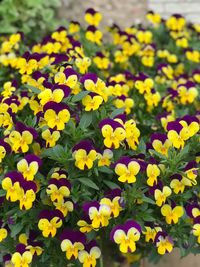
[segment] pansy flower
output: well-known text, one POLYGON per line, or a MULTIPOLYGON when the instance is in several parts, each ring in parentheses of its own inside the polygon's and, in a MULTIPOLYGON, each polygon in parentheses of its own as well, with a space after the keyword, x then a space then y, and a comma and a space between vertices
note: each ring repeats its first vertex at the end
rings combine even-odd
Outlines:
POLYGON ((126 133, 126 141, 128 145, 132 150, 136 150, 139 143, 140 131, 137 127, 136 123, 133 119, 129 119, 131 120, 127 120, 124 124, 124 126, 126 133))
POLYGON ((160 207, 166 202, 167 198, 171 195, 172 191, 171 191, 170 187, 166 186, 163 186, 161 182, 156 185, 157 186, 152 187, 152 188, 154 191, 154 197, 156 201, 156 205, 160 207))
POLYGON ((108 149, 106 149, 102 152, 98 152, 97 154, 98 164, 99 167, 104 166, 110 166, 111 162, 112 157, 113 159, 113 154, 112 150, 108 149))
POLYGON ((79 32, 80 30, 80 23, 77 21, 70 21, 68 30, 69 32, 69 34, 74 34, 79 32))
POLYGON ((97 243, 93 240, 86 244, 84 250, 79 251, 78 255, 78 259, 83 265, 83 267, 95 267, 97 263, 97 259, 99 259, 101 255, 101 251, 97 245, 97 243))
POLYGON ((163 231, 159 231, 156 236, 155 238, 155 242, 157 249, 158 253, 162 255, 164 255, 166 253, 170 253, 173 249, 173 245, 174 245, 173 241, 169 235, 165 232, 163 231))
POLYGON ((109 206, 111 210, 111 216, 115 217, 114 218, 118 217, 121 210, 122 210, 122 206, 120 202, 121 200, 121 193, 122 193, 120 189, 114 189, 112 190, 106 194, 107 195, 100 200, 100 205, 104 204, 109 206))
POLYGON ((7 227, 3 226, 3 223, 0 219, 0 244, 5 238, 6 240, 6 238, 8 235, 8 231, 7 227))
POLYGON ((115 107, 118 108, 124 108, 126 113, 126 114, 130 114, 132 107, 133 109, 134 104, 134 100, 132 98, 124 96, 124 95, 118 97, 117 98, 114 102, 115 107))
POLYGON ((152 79, 146 75, 142 73, 140 73, 136 78, 135 87, 139 92, 140 94, 149 93, 150 93, 152 88, 153 88, 154 84, 154 83, 153 79, 152 79))
POLYGON ((66 253, 66 258, 69 260, 73 258, 73 259, 77 259, 78 257, 78 253, 84 249, 86 241, 86 236, 82 233, 78 231, 64 230, 60 237, 61 243, 61 250, 66 253))
POLYGON ((75 166, 79 168, 81 170, 87 169, 91 169, 93 166, 94 162, 97 158, 97 153, 92 143, 92 142, 85 140, 87 141, 82 141, 75 145, 72 150, 74 159, 75 159, 75 166))
POLYGON ((28 127, 24 124, 20 122, 17 122, 15 126, 15 130, 11 131, 11 132, 8 138, 8 142, 9 142, 12 148, 12 149, 15 153, 22 152, 24 153, 28 151, 29 149, 29 145, 32 144, 33 140, 37 138, 37 133, 35 129, 30 127, 28 127))
POLYGON ((44 210, 40 212, 39 217, 38 228, 42 231, 42 235, 45 237, 51 236, 52 237, 54 237, 56 235, 57 229, 61 227, 62 225, 62 219, 64 218, 62 212, 58 210, 44 210))
POLYGON ((188 138, 187 128, 183 127, 181 123, 177 121, 172 121, 174 122, 169 122, 167 125, 168 134, 167 135, 168 138, 172 143, 174 147, 180 149, 178 148, 183 148, 185 144, 185 142, 188 138))
POLYGON ((54 167, 53 172, 51 175, 52 180, 53 179, 57 179, 58 180, 63 178, 67 179, 68 177, 68 172, 67 174, 66 170, 64 170, 58 167, 59 168, 55 168, 54 167))
POLYGON ((19 69, 19 73, 22 74, 27 74, 29 75, 33 73, 37 68, 37 60, 29 57, 21 57, 20 59, 19 57, 17 64, 17 68, 19 69))
POLYGON ((0 139, 0 164, 4 158, 11 153, 11 148, 9 144, 2 139, 0 139))
POLYGON ((186 22, 185 18, 182 15, 178 14, 174 14, 172 15, 167 19, 165 23, 166 23, 166 27, 170 30, 175 31, 182 31, 185 26, 186 22))
POLYGON ((186 182, 184 181, 185 179, 179 174, 175 174, 170 177, 172 179, 170 183, 170 187, 172 188, 174 193, 176 194, 183 193, 185 189, 186 182))
POLYGON ((87 40, 100 46, 102 43, 102 41, 103 33, 94 26, 88 26, 86 30, 85 36, 87 40))
POLYGON ((56 209, 61 211, 64 217, 65 217, 69 214, 68 213, 73 211, 74 209, 74 204, 71 199, 67 198, 62 198, 64 199, 58 202, 53 202, 53 206, 54 205, 56 209))
POLYGON ((33 180, 34 178, 34 177, 38 171, 39 167, 41 166, 42 162, 40 158, 33 154, 27 154, 24 159, 20 160, 17 164, 17 168, 20 173, 22 173, 23 177, 27 180, 33 180))
POLYGON ((123 253, 128 253, 126 252, 133 253, 136 249, 136 242, 140 239, 140 235, 142 230, 140 225, 136 222, 132 220, 128 220, 124 225, 119 225, 113 228, 110 234, 110 237, 112 241, 119 245, 119 250, 123 253))
POLYGON ((193 71, 192 74, 193 78, 196 83, 200 84, 200 69, 197 69, 193 71))
POLYGON ((197 163, 194 161, 190 161, 190 163, 189 161, 185 167, 184 166, 184 171, 185 175, 183 179, 184 179, 184 181, 185 185, 192 186, 192 185, 196 185, 197 183, 196 179, 198 175, 198 169, 200 168, 197 168, 197 163))
POLYGON ((131 183, 135 183, 136 181, 136 175, 139 173, 140 169, 140 164, 135 160, 128 157, 121 157, 115 164, 115 173, 119 176, 118 179, 119 181, 124 183, 126 182, 131 183))
POLYGON ((49 195, 50 197, 52 202, 59 202, 59 203, 64 201, 64 198, 69 197, 70 193, 71 185, 67 179, 63 178, 59 179, 52 178, 49 180, 49 184, 46 190, 48 196, 49 195))
POLYGON ((169 113, 171 112, 165 112, 161 114, 158 116, 159 121, 160 119, 161 124, 165 131, 167 130, 167 124, 170 122, 175 120, 175 117, 173 112, 169 113))
POLYGON ((101 13, 100 13, 92 8, 90 8, 86 10, 85 13, 85 21, 90 25, 96 26, 97 27, 102 19, 102 17, 101 13))
POLYGON ((14 80, 11 82, 9 81, 4 83, 3 86, 3 90, 1 94, 3 97, 10 97, 13 93, 14 92, 16 91, 17 86, 17 82, 18 81, 14 80))
POLYGON ((160 174, 160 170, 157 164, 148 164, 147 167, 146 171, 148 179, 147 178, 147 183, 149 186, 153 186, 153 185, 157 184, 157 178, 160 174))
POLYGON ((193 103, 196 98, 198 95, 198 91, 195 85, 196 84, 190 81, 186 82, 188 83, 178 85, 177 89, 179 98, 181 103, 182 104, 184 105, 193 103))
POLYGON ((120 144, 125 140, 126 136, 126 132, 123 126, 118 122, 112 119, 105 119, 100 122, 99 126, 101 130, 102 134, 104 138, 104 145, 108 148, 119 148, 120 144))
POLYGON ((98 228, 108 226, 111 213, 111 209, 109 205, 107 204, 101 204, 96 201, 90 201, 92 202, 88 202, 83 205, 83 209, 85 213, 86 214, 88 215, 91 221, 91 224, 93 228, 98 229, 98 228))
POLYGON ((14 267, 29 267, 32 261, 33 256, 31 252, 28 250, 27 250, 25 245, 23 244, 18 244, 16 247, 16 251, 13 255, 12 253, 11 263, 12 262, 14 267))
POLYGON ((145 235, 145 242, 150 242, 150 241, 154 242, 155 240, 155 238, 158 232, 162 231, 162 228, 158 226, 150 225, 145 225, 145 231, 141 232, 145 235))
POLYGON ((83 74, 87 73, 89 66, 90 68, 91 63, 91 59, 89 57, 85 57, 84 55, 84 57, 80 57, 76 58, 75 63, 76 66, 81 74, 83 74))
POLYGON ((93 57, 93 61, 97 67, 98 68, 103 70, 107 70, 109 68, 110 62, 110 61, 107 55, 105 55, 101 52, 97 52, 95 56, 93 57))
POLYGON ((200 123, 197 117, 188 115, 187 115, 183 117, 178 120, 180 124, 184 127, 185 130, 187 135, 188 135, 188 138, 190 138, 195 135, 199 131, 200 127, 200 123))
POLYGON ((49 83, 45 86, 51 87, 49 88, 45 88, 42 92, 38 94, 38 98, 40 99, 40 104, 43 106, 47 103, 51 101, 58 103, 59 103, 66 97, 68 97, 71 91, 69 87, 65 85, 57 84, 53 85, 49 83))
POLYGON ((59 140, 60 136, 61 136, 59 131, 51 129, 47 129, 42 132, 42 137, 46 142, 46 147, 53 147, 55 146, 57 141, 59 140))
POLYGON ((85 111, 89 111, 96 110, 99 108, 103 101, 102 95, 101 97, 100 95, 93 93, 89 93, 89 94, 84 97, 83 96, 82 103, 84 107, 85 111))
POLYGON ((179 219, 183 216, 184 212, 184 210, 182 206, 177 206, 173 205, 171 206, 168 204, 164 204, 161 209, 161 213, 165 218, 167 224, 174 224, 178 223, 179 219))
POLYGON ((21 184, 24 178, 23 178, 22 174, 21 174, 16 171, 12 171, 12 172, 7 173, 5 177, 2 181, 2 187, 5 191, 6 189, 6 199, 12 202, 18 201, 21 194, 22 188, 21 189, 21 184))
POLYGON ((195 201, 191 201, 190 204, 188 204, 185 208, 187 215, 192 219, 194 219, 198 217, 200 218, 200 208, 199 204, 195 201))
POLYGON ((195 218, 194 221, 192 232, 194 236, 198 237, 197 238, 198 243, 200 244, 200 216, 199 216, 195 218))
POLYGON ((69 121, 70 117, 70 114, 68 106, 64 103, 48 102, 44 107, 44 118, 49 128, 59 130, 64 130, 65 126, 65 124, 69 121))
POLYGON ((27 236, 25 233, 20 234, 19 237, 19 241, 20 243, 25 245, 27 250, 29 250, 33 256, 37 255, 38 256, 42 254, 43 250, 42 245, 43 247, 43 243, 40 241, 35 240, 38 236, 38 232, 31 230, 27 236))
POLYGON ((72 68, 71 67, 67 67, 62 73, 61 71, 56 73, 54 78, 55 82, 56 83, 67 86, 72 89, 73 88, 77 85, 78 81, 78 75, 76 71, 72 68))
POLYGON ((80 232, 84 233, 88 233, 92 231, 93 230, 98 231, 98 229, 94 229, 91 223, 92 223, 90 219, 89 215, 85 214, 84 215, 77 223, 77 224, 79 227, 80 232))
POLYGON ((169 149, 172 145, 171 141, 168 139, 166 134, 159 133, 155 133, 151 135, 151 143, 154 150, 166 156, 168 155, 168 151, 169 149))
POLYGON ((36 197, 37 186, 35 182, 31 181, 22 180, 20 184, 22 190, 20 191, 19 200, 20 204, 20 208, 21 210, 23 209, 27 210, 32 208, 33 202, 35 201, 36 197))
POLYGON ((161 22, 161 18, 160 14, 156 13, 152 11, 148 11, 146 15, 146 17, 153 25, 158 26, 161 22))

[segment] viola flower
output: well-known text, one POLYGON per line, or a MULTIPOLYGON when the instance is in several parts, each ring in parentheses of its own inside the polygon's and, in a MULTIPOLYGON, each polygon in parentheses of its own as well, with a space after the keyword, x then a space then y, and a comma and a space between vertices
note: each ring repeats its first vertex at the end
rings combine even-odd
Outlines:
POLYGON ((90 26, 88 27, 87 27, 85 35, 86 39, 93 43, 94 43, 100 46, 102 43, 102 41, 103 33, 94 26, 90 26))
POLYGON ((140 169, 140 165, 137 161, 127 157, 121 157, 115 164, 115 173, 119 176, 118 179, 119 181, 124 183, 126 182, 131 183, 135 183, 136 181, 136 175, 139 173, 140 169))
POLYGON ((119 225, 113 228, 110 234, 110 238, 111 240, 119 245, 119 250, 123 253, 128 253, 126 252, 133 253, 136 249, 136 243, 140 238, 141 230, 142 232, 140 225, 136 222, 132 220, 128 220, 124 225, 119 225))
POLYGON ((194 81, 195 82, 199 84, 200 84, 200 70, 198 69, 197 69, 193 71, 192 74, 194 81))
POLYGON ((20 234, 19 237, 19 241, 20 243, 25 245, 27 250, 29 250, 33 256, 36 255, 38 256, 42 254, 43 250, 42 245, 43 247, 43 243, 35 240, 37 238, 38 234, 36 231, 31 230, 27 236, 25 233, 20 234))
POLYGON ((55 168, 54 167, 53 172, 51 176, 52 179, 57 179, 58 180, 63 178, 67 179, 68 177, 68 173, 64 170, 58 167, 59 168, 55 168))
POLYGON ((76 71, 70 67, 67 67, 62 73, 61 71, 56 73, 54 79, 55 83, 57 83, 61 85, 64 85, 72 89, 77 85, 78 81, 78 75, 76 71))
POLYGON ((57 141, 59 140, 60 136, 61 136, 59 131, 55 131, 51 129, 47 129, 42 132, 42 137, 46 142, 46 147, 53 147, 55 146, 57 141))
POLYGON ((175 121, 175 117, 172 111, 172 113, 171 113, 165 112, 157 117, 159 118, 157 119, 160 119, 161 124, 165 131, 167 131, 167 124, 172 121, 175 121))
POLYGON ((22 190, 20 191, 19 200, 20 204, 20 208, 21 210, 23 209, 27 210, 32 208, 33 202, 35 201, 36 197, 37 186, 35 182, 31 181, 29 181, 23 180, 20 184, 22 190))
POLYGON ((65 126, 65 124, 69 121, 70 117, 70 114, 68 106, 64 103, 48 102, 44 107, 44 118, 47 123, 48 127, 52 129, 63 130, 64 130, 65 126))
POLYGON ((23 244, 18 244, 16 248, 16 252, 12 255, 11 262, 12 262, 14 267, 29 267, 32 261, 33 256, 32 256, 31 252, 27 250, 25 245, 23 244))
POLYGON ((51 101, 58 103, 59 103, 66 97, 68 97, 71 91, 69 87, 65 85, 56 84, 52 85, 49 82, 47 86, 52 88, 45 88, 42 92, 38 94, 38 98, 40 99, 40 104, 43 106, 47 103, 51 101))
POLYGON ((197 237, 197 241, 200 245, 200 216, 199 216, 194 219, 194 223, 192 231, 193 235, 197 237))
POLYGON ((0 139, 0 164, 4 158, 11 153, 11 148, 9 144, 2 139, 0 139))
POLYGON ((66 198, 65 197, 62 201, 58 202, 53 202, 54 205, 57 210, 61 211, 64 217, 65 217, 69 214, 68 213, 73 211, 74 209, 74 204, 70 199, 66 198))
POLYGON ((93 228, 98 229, 101 227, 103 227, 108 226, 111 213, 111 209, 109 205, 105 204, 100 204, 96 201, 92 201, 87 203, 86 202, 83 206, 84 213, 88 215, 91 221, 91 224, 93 228))
POLYGON ((188 60, 193 62, 198 63, 200 62, 200 54, 198 50, 197 49, 187 48, 185 52, 185 55, 188 60))
POLYGON ((97 52, 95 56, 93 57, 93 61, 95 65, 96 65, 98 69, 105 70, 107 70, 108 69, 110 64, 110 59, 109 61, 108 55, 105 55, 101 52, 97 52))
POLYGON ((123 95, 121 96, 119 96, 114 102, 115 107, 118 108, 124 108, 126 113, 126 114, 130 114, 132 107, 133 109, 134 104, 134 100, 131 98, 127 97, 123 95))
POLYGON ((173 80, 174 76, 174 71, 172 67, 170 67, 172 66, 166 63, 162 63, 158 65, 157 69, 158 73, 161 77, 165 77, 168 80, 173 80))
POLYGON ((68 31, 69 29, 69 34, 74 34, 79 32, 80 30, 80 23, 77 21, 70 21, 69 27, 68 31))
POLYGON ((0 244, 5 238, 6 240, 6 238, 8 235, 8 231, 4 225, 3 227, 3 223, 0 219, 0 244))
POLYGON ((119 123, 112 119, 105 119, 100 122, 99 126, 101 130, 102 134, 104 138, 104 145, 108 148, 114 147, 115 149, 119 147, 122 141, 124 141, 126 137, 126 133, 123 126, 119 123))
POLYGON ((96 231, 99 229, 94 229, 92 226, 90 218, 88 215, 85 215, 82 219, 77 222, 77 224, 80 228, 79 227, 80 232, 84 233, 88 233, 92 231, 92 230, 96 231))
POLYGON ((161 214, 164 216, 167 223, 168 224, 174 224, 178 223, 180 217, 181 218, 183 216, 184 212, 184 210, 182 206, 176 206, 174 207, 167 204, 166 204, 162 206, 161 210, 161 214))
POLYGON ((148 11, 146 15, 146 17, 153 25, 158 26, 161 22, 161 18, 160 14, 156 13, 155 13, 152 11, 148 11))
POLYGON ((90 8, 86 10, 85 13, 85 21, 90 25, 95 26, 97 27, 102 19, 102 17, 101 13, 98 12, 92 8, 90 8))
POLYGON ((149 186, 153 186, 153 185, 157 184, 157 178, 160 174, 160 170, 156 164, 148 164, 147 167, 146 171, 148 179, 147 178, 147 183, 149 186))
POLYGON ((84 86, 84 88, 88 91, 95 93, 103 97, 104 101, 106 102, 108 98, 109 93, 105 83, 104 81, 97 77, 97 75, 92 73, 87 73, 82 77, 81 82, 84 86))
POLYGON ((97 158, 97 153, 93 145, 90 141, 82 141, 75 145, 72 150, 73 152, 73 156, 75 160, 75 166, 81 170, 87 169, 91 169, 93 166, 94 162, 97 158))
POLYGON ((64 230, 60 237, 61 241, 61 250, 66 253, 66 257, 69 261, 72 258, 77 259, 80 251, 84 250, 86 241, 86 236, 82 233, 78 231, 64 230))
POLYGON ((148 242, 152 241, 153 243, 155 240, 155 236, 156 238, 157 233, 162 231, 161 227, 157 226, 154 227, 150 226, 145 226, 145 231, 141 232, 145 235, 145 241, 148 242))
POLYGON ((169 178, 173 179, 172 180, 170 183, 170 187, 172 188, 174 193, 176 194, 183 193, 185 189, 185 185, 186 185, 183 177, 179 174, 175 174, 169 178))
POLYGON ((8 140, 11 146, 13 151, 16 153, 22 152, 24 153, 28 151, 29 149, 29 145, 32 144, 33 140, 37 138, 37 134, 36 130, 30 127, 28 127, 24 124, 20 122, 17 122, 15 126, 15 130, 11 131, 10 136, 9 134, 8 140))
POLYGON ((133 119, 129 119, 131 120, 127 120, 124 125, 126 133, 126 141, 128 145, 132 150, 136 150, 139 143, 140 130, 137 128, 136 123, 133 119))
POLYGON ((140 94, 149 93, 151 92, 151 88, 152 90, 154 86, 154 82, 153 79, 149 78, 149 77, 142 73, 140 73, 139 76, 136 77, 135 87, 139 92, 140 94))
POLYGON ((79 251, 78 255, 78 259, 83 265, 83 267, 89 267, 87 266, 94 267, 95 267, 97 263, 97 259, 99 259, 101 255, 101 251, 97 245, 95 241, 91 240, 87 245, 86 243, 84 250, 79 251))
POLYGON ((166 156, 168 156, 168 151, 169 149, 172 145, 171 141, 167 138, 166 134, 156 133, 151 135, 151 142, 154 150, 166 156))
POLYGON ((2 180, 2 187, 5 191, 6 189, 6 199, 12 202, 17 202, 15 201, 19 200, 19 196, 21 195, 21 190, 22 192, 21 186, 20 186, 23 180, 24 179, 22 175, 16 171, 11 172, 7 173, 6 177, 2 180))
POLYGON ((179 98, 180 99, 180 103, 184 105, 193 103, 195 99, 196 99, 198 95, 198 91, 194 83, 190 81, 186 82, 188 83, 178 85, 177 89, 179 98))
POLYGON ((161 98, 160 93, 156 91, 153 88, 150 93, 145 93, 144 96, 145 99, 147 104, 147 109, 149 112, 152 111, 153 108, 158 106, 159 103, 161 98))
POLYGON ((63 202, 65 197, 69 197, 70 193, 71 185, 68 180, 67 180, 64 178, 62 178, 58 180, 54 178, 52 178, 49 180, 49 184, 46 190, 48 196, 49 195, 50 197, 52 202, 56 202, 58 203, 63 202))
POLYGON ((17 168, 20 173, 22 173, 23 177, 27 180, 33 180, 34 178, 34 177, 38 171, 38 170, 42 163, 41 159, 35 155, 31 154, 27 154, 24 159, 20 160, 17 164, 17 168))
POLYGON ((151 31, 147 30, 141 28, 141 29, 138 30, 136 34, 137 40, 141 43, 145 44, 149 44, 152 43, 152 39, 153 35, 151 31))
POLYGON ((166 186, 164 186, 160 188, 158 188, 161 186, 157 186, 159 187, 157 188, 155 186, 154 197, 156 201, 156 205, 160 207, 166 202, 167 198, 171 195, 172 191, 171 191, 170 187, 166 186))
POLYGON ((195 161, 192 161, 188 162, 184 169, 185 174, 184 179, 185 184, 189 186, 196 185, 197 183, 196 179, 198 175, 198 170, 197 165, 195 161))
POLYGON ((185 144, 185 142, 188 138, 188 136, 187 129, 181 125, 181 123, 177 121, 172 121, 174 122, 169 122, 167 125, 168 134, 167 135, 168 138, 172 143, 174 147, 180 149, 178 148, 183 148, 185 144))
POLYGON ((114 218, 118 217, 121 210, 122 210, 122 206, 120 204, 121 197, 121 193, 122 193, 120 189, 114 189, 108 193, 105 197, 100 200, 100 205, 106 205, 110 207, 111 211, 111 216, 115 217, 114 218))
POLYGON ((61 212, 58 210, 51 210, 53 211, 47 210, 42 210, 44 211, 40 212, 39 217, 38 228, 42 231, 42 235, 47 238, 50 234, 51 237, 53 237, 56 235, 57 229, 61 227, 62 225, 62 219, 64 218, 62 212, 61 212))
POLYGON ((104 153, 97 153, 98 165, 99 167, 104 166, 110 166, 111 162, 112 157, 113 159, 113 154, 112 150, 108 149, 106 149, 102 152, 104 153))
POLYGON ((184 17, 179 14, 174 14, 172 15, 167 19, 165 23, 166 23, 166 27, 170 30, 175 31, 182 31, 184 29, 186 22, 184 17))
POLYGON ((78 57, 80 58, 76 58, 75 63, 76 66, 81 74, 83 74, 87 73, 89 66, 90 68, 91 63, 91 59, 88 57, 82 57, 84 58, 78 57))
POLYGON ((99 108, 103 101, 103 99, 100 95, 93 93, 89 93, 89 94, 85 96, 82 100, 82 103, 85 109, 85 111, 97 110, 99 108))
POLYGON ((3 86, 3 90, 1 94, 3 97, 10 97, 13 93, 14 92, 15 92, 17 87, 17 83, 16 80, 14 80, 11 82, 9 81, 4 83, 3 86))
POLYGON ((19 57, 17 64, 17 68, 19 69, 19 73, 22 74, 27 74, 29 75, 33 73, 37 68, 37 61, 34 59, 27 59, 23 57, 21 57, 20 59, 19 57))
POLYGON ((169 253, 173 250, 173 246, 174 244, 171 238, 166 232, 161 231, 159 232, 158 232, 155 238, 155 242, 157 249, 157 250, 160 255, 164 255, 165 253, 169 253))
POLYGON ((197 118, 193 116, 185 115, 187 116, 183 116, 185 117, 179 119, 179 123, 183 126, 186 132, 186 134, 188 137, 188 139, 195 135, 197 132, 198 134, 199 128, 200 130, 199 122, 198 118, 197 118))

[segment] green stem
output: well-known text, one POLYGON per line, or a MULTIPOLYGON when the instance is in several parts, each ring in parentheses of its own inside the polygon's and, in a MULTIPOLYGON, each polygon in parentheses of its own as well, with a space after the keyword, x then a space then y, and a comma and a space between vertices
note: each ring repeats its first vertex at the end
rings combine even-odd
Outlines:
POLYGON ((101 254, 100 261, 100 267, 104 267, 103 260, 103 256, 101 254))

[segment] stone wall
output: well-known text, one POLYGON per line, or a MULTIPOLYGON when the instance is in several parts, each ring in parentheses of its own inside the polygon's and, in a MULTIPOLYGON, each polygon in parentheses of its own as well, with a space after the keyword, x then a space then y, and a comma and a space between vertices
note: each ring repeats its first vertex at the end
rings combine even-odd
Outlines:
POLYGON ((196 22, 200 23, 200 0, 148 0, 148 8, 159 13, 164 17, 168 17, 171 14, 175 13, 179 13, 185 16, 189 21, 196 22))
POLYGON ((147 0, 88 0, 62 0, 62 4, 59 14, 61 18, 64 18, 76 20, 83 23, 84 17, 84 12, 87 8, 92 7, 103 13, 103 19, 101 23, 101 26, 112 25, 112 23, 116 23, 124 27, 132 25, 134 23, 139 23, 143 21, 145 16, 147 4, 147 0))

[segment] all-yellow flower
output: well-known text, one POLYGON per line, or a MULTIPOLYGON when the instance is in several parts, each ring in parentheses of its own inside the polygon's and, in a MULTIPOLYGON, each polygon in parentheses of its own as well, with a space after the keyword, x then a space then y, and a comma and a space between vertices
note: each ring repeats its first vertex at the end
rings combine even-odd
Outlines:
POLYGON ((182 206, 175 206, 173 209, 170 205, 166 204, 162 206, 161 210, 161 214, 164 216, 167 223, 168 224, 174 224, 178 223, 179 218, 181 218, 183 216, 184 212, 184 210, 182 206))
POLYGON ((140 164, 136 161, 133 160, 129 158, 121 158, 123 159, 119 160, 115 166, 115 173, 119 176, 118 179, 121 182, 126 183, 124 182, 131 183, 135 183, 136 181, 136 176, 139 172, 140 170, 140 164))

